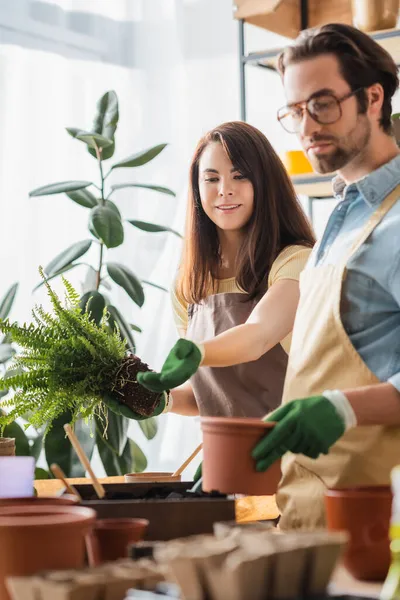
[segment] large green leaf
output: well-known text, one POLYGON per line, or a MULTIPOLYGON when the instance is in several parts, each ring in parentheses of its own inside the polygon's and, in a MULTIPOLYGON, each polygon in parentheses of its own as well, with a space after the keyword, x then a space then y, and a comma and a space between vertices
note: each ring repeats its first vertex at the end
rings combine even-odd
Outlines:
POLYGON ((145 297, 143 287, 140 281, 128 267, 119 263, 107 263, 107 270, 111 278, 116 283, 122 287, 136 304, 140 307, 143 305, 145 297))
MULTIPOLYGON (((119 117, 118 104, 118 98, 115 91, 108 91, 99 99, 97 106, 97 111, 93 125, 93 131, 112 141, 111 145, 103 149, 102 154, 102 160, 106 160, 113 156, 115 148, 114 136, 117 126, 119 117)), ((94 156, 96 156, 95 151, 89 147, 88 150, 94 156)))
POLYGON ((129 438, 130 451, 132 462, 133 472, 139 473, 144 471, 146 468, 148 463, 145 455, 141 449, 135 441, 129 438))
POLYGON ((92 240, 88 239, 73 244, 69 247, 60 253, 46 266, 44 270, 47 276, 49 277, 70 265, 77 259, 84 255, 88 251, 92 244, 92 240))
POLYGON ((36 463, 37 462, 40 456, 43 446, 43 442, 44 434, 42 433, 35 438, 31 444, 30 449, 31 454, 35 459, 36 463))
POLYGON ((30 456, 31 452, 29 442, 29 440, 24 431, 17 422, 14 421, 5 427, 3 435, 4 437, 15 438, 16 456, 30 456))
POLYGON ((114 191, 127 188, 137 188, 146 189, 166 194, 175 197, 176 193, 170 189, 162 186, 152 185, 146 184, 128 183, 126 184, 116 184, 111 186, 111 190, 114 191))
POLYGON ((9 289, 1 300, 0 303, 0 319, 2 320, 6 319, 10 312, 13 305, 18 288, 19 284, 15 282, 9 289))
POLYGON ((67 132, 74 138, 87 144, 88 148, 92 148, 95 152, 96 148, 100 149, 104 149, 113 145, 113 141, 101 135, 94 132, 88 131, 83 130, 75 128, 67 128, 67 132))
POLYGON ((147 232, 155 233, 164 232, 168 232, 172 233, 178 237, 182 239, 182 235, 175 230, 169 227, 156 224, 138 220, 128 220, 128 222, 137 228, 147 232))
MULTIPOLYGON (((46 277, 47 281, 50 281, 55 278, 73 269, 78 266, 79 266, 85 263, 73 263, 68 265, 62 269, 61 269, 52 274, 54 275, 48 276, 46 277)), ((42 280, 33 288, 33 292, 40 288, 40 287, 44 285, 44 281, 42 280)))
POLYGON ((136 349, 135 342, 129 326, 120 312, 116 307, 112 305, 108 305, 107 309, 109 313, 109 323, 112 330, 116 329, 115 328, 115 322, 118 326, 121 339, 126 341, 127 349, 134 353, 136 349))
MULTIPOLYGON (((71 421, 71 414, 67 412, 56 419, 53 423, 52 427, 45 437, 44 443, 46 460, 49 465, 57 463, 68 477, 85 477, 85 471, 80 462, 70 442, 65 433, 63 426, 71 421)), ((91 434, 89 427, 84 421, 80 420, 75 423, 75 432, 80 442, 87 457, 91 459, 95 443, 95 436, 91 434)))
POLYGON ((140 427, 143 433, 148 440, 150 440, 154 438, 157 433, 158 429, 158 424, 156 419, 154 418, 151 418, 139 421, 138 422, 140 427))
POLYGON ((108 207, 109 208, 115 212, 120 218, 121 216, 121 214, 116 204, 110 200, 106 198, 104 206, 108 207))
POLYGON ((165 292, 168 292, 168 290, 164 287, 154 283, 147 280, 142 280, 142 284, 143 283, 150 286, 165 292))
POLYGON ((14 355, 16 351, 14 349, 11 344, 1 344, 0 347, 0 364, 2 364, 8 361, 14 355))
POLYGON ((65 181, 44 186, 37 188, 29 193, 29 196, 32 197, 57 194, 62 193, 72 192, 78 190, 86 188, 93 184, 88 181, 65 181))
POLYGON ((83 312, 88 312, 92 320, 98 325, 99 325, 102 318, 105 305, 105 300, 103 295, 97 291, 93 290, 86 293, 81 297, 80 302, 80 307, 83 312))
POLYGON ((46 480, 51 478, 50 473, 44 469, 42 468, 36 467, 35 470, 34 475, 34 479, 37 480, 46 480))
POLYGON ((130 471, 131 465, 131 456, 127 457, 126 445, 129 444, 127 434, 129 424, 129 420, 108 410, 106 421, 101 420, 96 416, 96 441, 100 456, 107 475, 121 475, 130 471))
POLYGON ((156 157, 163 151, 167 144, 160 144, 146 150, 132 155, 113 165, 112 169, 118 168, 137 167, 141 166, 148 163, 156 157))
POLYGON ((124 230, 120 216, 111 208, 106 206, 98 206, 91 210, 89 220, 90 227, 94 230, 95 234, 103 241, 107 248, 113 248, 122 244, 124 240, 124 230))
POLYGON ((85 189, 75 191, 67 192, 67 196, 72 200, 78 204, 87 208, 92 208, 97 206, 97 202, 96 198, 89 190, 85 189))

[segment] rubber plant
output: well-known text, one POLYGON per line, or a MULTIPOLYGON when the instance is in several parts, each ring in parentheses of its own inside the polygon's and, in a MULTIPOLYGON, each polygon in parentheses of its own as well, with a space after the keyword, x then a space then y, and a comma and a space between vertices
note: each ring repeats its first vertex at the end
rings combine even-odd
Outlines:
MULTIPOLYGON (((134 331, 141 332, 138 326, 129 323, 117 306, 110 302, 106 293, 111 284, 119 286, 125 291, 134 304, 140 307, 145 303, 145 286, 150 285, 164 289, 156 284, 142 280, 126 265, 112 260, 111 250, 123 244, 125 227, 131 227, 151 233, 169 232, 181 238, 179 233, 169 227, 132 218, 124 219, 114 199, 117 191, 125 188, 144 189, 152 193, 161 193, 172 198, 176 194, 167 187, 134 182, 122 183, 111 183, 113 174, 118 170, 137 169, 155 159, 167 147, 164 143, 135 153, 121 160, 112 162, 116 147, 115 135, 119 118, 119 106, 117 94, 113 91, 108 91, 99 99, 92 128, 88 131, 77 128, 67 128, 67 132, 76 140, 86 145, 87 151, 97 163, 99 178, 97 182, 79 180, 58 182, 43 186, 30 192, 31 197, 66 194, 71 201, 83 206, 88 224, 89 238, 75 242, 56 256, 44 269, 45 280, 49 281, 83 265, 87 268, 84 292, 78 302, 83 313, 90 305, 89 316, 97 326, 106 327, 110 336, 117 329, 127 351, 135 353, 134 331), (85 256, 94 243, 98 248, 98 258, 95 264, 85 262, 85 256), (105 308, 107 312, 106 324, 103 320, 105 308)), ((138 445, 128 437, 129 420, 121 412, 109 410, 110 403, 103 416, 107 422, 107 436, 103 431, 99 415, 96 416, 95 432, 79 420, 76 424, 76 432, 90 458, 96 445, 107 475, 120 475, 130 471, 143 471, 147 465, 146 457, 138 445)), ((73 414, 68 410, 56 417, 44 441, 47 463, 58 462, 67 475, 79 476, 84 475, 63 430, 63 424, 72 420, 73 414)), ((147 439, 152 439, 157 433, 157 421, 153 418, 136 421, 147 439)), ((42 280, 36 287, 44 284, 42 280)))

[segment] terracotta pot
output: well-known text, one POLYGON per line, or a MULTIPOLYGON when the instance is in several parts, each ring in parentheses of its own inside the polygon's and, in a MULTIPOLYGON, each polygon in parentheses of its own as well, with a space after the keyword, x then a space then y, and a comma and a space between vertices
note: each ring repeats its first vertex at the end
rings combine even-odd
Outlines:
POLYGON ((203 433, 203 482, 202 486, 204 491, 217 491, 227 494, 270 495, 275 494, 281 477, 280 460, 275 462, 266 472, 257 472, 255 468, 255 462, 251 455, 251 451, 260 439, 273 429, 276 424, 251 418, 201 417, 201 425, 203 433))
POLYGON ((391 559, 390 550, 389 530, 392 505, 392 493, 390 487, 382 486, 375 487, 364 487, 332 490, 328 490, 325 495, 325 503, 328 529, 335 531, 347 531, 351 537, 343 558, 344 565, 356 579, 383 581, 388 571, 391 559))
POLYGON ((91 533, 87 538, 87 547, 90 566, 95 566, 106 562, 128 557, 128 546, 132 543, 142 541, 150 521, 143 519, 123 519, 113 518, 109 519, 97 520, 91 533))
POLYGON ((399 8, 399 4, 398 0, 352 0, 352 6, 353 24, 361 30, 367 32, 395 28, 397 23, 399 8))
POLYGON ((71 494, 65 494, 60 497, 54 496, 56 497, 37 497, 33 496, 29 497, 7 498, 0 498, 0 508, 8 506, 19 506, 23 505, 32 506, 52 506, 75 505, 79 502, 77 497, 71 494))
POLYGON ((0 600, 9 600, 5 583, 6 576, 31 575, 44 569, 68 569, 84 567, 85 557, 85 537, 90 531, 96 518, 96 513, 92 509, 74 506, 35 506, 22 505, 0 507, 0 548, 7 550, 0 552, 0 600))
POLYGON ((0 437, 0 456, 15 456, 15 439, 13 438, 4 438, 0 437))
POLYGON ((142 482, 149 483, 166 483, 177 482, 181 481, 181 476, 175 476, 171 473, 161 472, 146 472, 142 473, 131 473, 125 474, 125 482, 130 483, 142 482))

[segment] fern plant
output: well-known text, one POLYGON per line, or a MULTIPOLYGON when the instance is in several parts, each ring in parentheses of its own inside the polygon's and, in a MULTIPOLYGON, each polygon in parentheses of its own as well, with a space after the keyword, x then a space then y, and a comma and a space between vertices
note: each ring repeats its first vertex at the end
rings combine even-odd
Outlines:
POLYGON ((126 341, 122 340, 117 327, 110 333, 109 317, 106 308, 98 325, 91 317, 90 302, 86 305, 86 310, 82 312, 79 295, 67 280, 63 278, 66 293, 64 306, 49 284, 41 267, 40 272, 52 304, 53 314, 36 305, 32 312, 34 322, 21 326, 8 320, 0 320, 0 331, 14 340, 22 349, 15 359, 12 368, 18 370, 14 376, 0 378, 0 389, 11 388, 16 392, 11 399, 2 401, 2 405, 12 409, 0 416, 0 428, 27 414, 31 425, 38 429, 44 425, 49 428, 54 421, 66 412, 71 414, 73 423, 80 418, 106 417, 106 407, 115 412, 128 418, 141 419, 164 407, 163 395, 149 392, 136 382, 137 371, 145 371, 149 368, 135 356, 126 352, 126 341))

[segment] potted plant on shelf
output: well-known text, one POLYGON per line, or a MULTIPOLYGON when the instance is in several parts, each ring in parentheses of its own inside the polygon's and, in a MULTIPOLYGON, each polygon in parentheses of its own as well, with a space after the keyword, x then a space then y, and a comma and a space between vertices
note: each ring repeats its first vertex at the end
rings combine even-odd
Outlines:
MULTIPOLYGON (((87 220, 90 234, 88 239, 77 241, 57 255, 44 269, 45 280, 49 281, 79 267, 87 269, 84 286, 79 302, 80 309, 84 311, 90 305, 88 316, 98 326, 103 336, 107 333, 114 337, 116 329, 121 339, 125 341, 125 348, 131 353, 135 352, 134 331, 141 332, 140 328, 124 317, 121 310, 110 301, 106 293, 110 288, 110 283, 122 287, 135 305, 142 307, 145 301, 145 285, 151 285, 162 290, 161 286, 141 279, 126 265, 109 259, 108 250, 123 245, 125 226, 152 233, 169 232, 181 238, 179 233, 168 227, 131 218, 124 220, 119 209, 113 200, 118 191, 125 188, 149 190, 150 193, 160 193, 173 198, 175 193, 167 187, 143 183, 129 182, 109 185, 110 178, 117 169, 134 169, 153 161, 164 149, 167 144, 160 144, 113 163, 106 172, 105 167, 113 156, 116 148, 115 134, 119 118, 118 98, 115 92, 109 90, 99 100, 92 128, 88 131, 76 128, 67 128, 68 133, 75 139, 85 144, 89 153, 98 162, 99 182, 81 181, 65 181, 43 186, 30 192, 31 197, 65 194, 72 201, 81 206, 87 220), (85 255, 94 244, 98 246, 98 259, 96 264, 87 264, 85 255), (107 317, 103 319, 106 308, 107 317)), ((103 429, 96 420, 96 428, 92 432, 84 420, 76 420, 75 431, 89 458, 97 447, 107 475, 120 475, 133 471, 140 472, 147 467, 147 459, 137 443, 128 436, 128 421, 123 409, 116 412, 109 409, 113 401, 109 399, 108 405, 103 404, 104 411, 103 415, 107 422, 107 438, 103 434, 103 429)), ((62 413, 53 416, 52 426, 43 439, 44 424, 38 431, 38 437, 43 443, 47 464, 57 462, 68 476, 84 476, 83 471, 65 435, 63 425, 73 419, 73 415, 69 409, 62 413)), ((152 439, 157 433, 157 419, 150 418, 138 421, 139 426, 147 439, 152 439)), ((28 423, 39 422, 29 413, 23 416, 28 423)), ((45 282, 42 278, 35 290, 45 282)))

